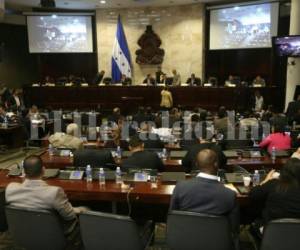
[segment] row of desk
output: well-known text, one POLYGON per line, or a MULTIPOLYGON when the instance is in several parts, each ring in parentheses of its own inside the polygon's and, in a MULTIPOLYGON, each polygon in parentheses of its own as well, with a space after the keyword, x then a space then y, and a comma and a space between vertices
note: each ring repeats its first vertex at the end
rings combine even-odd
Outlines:
MULTIPOLYGON (((164 87, 152 86, 110 86, 94 87, 29 87, 24 89, 25 101, 30 105, 34 104, 40 107, 51 107, 55 109, 94 109, 99 106, 103 109, 111 109, 115 107, 121 107, 123 112, 135 112, 138 106, 150 106, 153 108, 159 108, 161 97, 161 91, 164 87)), ((265 104, 271 104, 280 105, 279 101, 274 104, 274 100, 281 100, 281 93, 279 87, 250 88, 242 87, 236 88, 214 87, 209 88, 201 87, 171 87, 170 90, 173 96, 174 104, 189 108, 201 107, 211 111, 217 110, 219 106, 225 106, 230 109, 240 107, 249 108, 251 105, 251 101, 254 97, 254 93, 257 89, 263 94, 265 104)))
MULTIPOLYGON (((123 186, 112 181, 107 181, 105 186, 101 186, 96 180, 88 184, 85 180, 61 180, 56 178, 47 180, 47 184, 62 187, 71 201, 99 201, 122 202, 126 202, 129 196, 130 202, 137 202, 149 204, 162 204, 166 205, 169 204, 175 185, 174 183, 170 184, 162 183, 159 179, 155 185, 149 182, 143 183, 131 183, 131 185, 123 185, 123 186)), ((10 182, 21 182, 24 180, 19 177, 7 177, 7 171, 3 170, 0 173, 0 188, 5 188, 10 182)), ((238 194, 238 201, 243 205, 248 203, 247 195, 238 194)))
MULTIPOLYGON (((259 158, 233 158, 227 160, 227 169, 230 171, 234 166, 238 165, 243 167, 249 171, 253 171, 253 170, 266 168, 267 169, 279 169, 287 162, 288 158, 284 157, 285 158, 278 158, 274 161, 268 156, 264 156, 259 158)), ((46 151, 41 155, 45 168, 56 168, 63 169, 69 166, 73 166, 73 158, 69 156, 52 156, 46 151)), ((184 171, 182 165, 182 159, 177 159, 168 158, 163 161, 165 167, 165 171, 174 172, 179 172, 184 171)))

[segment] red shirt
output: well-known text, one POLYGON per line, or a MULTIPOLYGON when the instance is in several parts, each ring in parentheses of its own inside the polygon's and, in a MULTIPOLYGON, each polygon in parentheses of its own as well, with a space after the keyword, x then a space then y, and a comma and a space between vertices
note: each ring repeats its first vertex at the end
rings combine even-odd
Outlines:
POLYGON ((284 133, 274 133, 272 134, 271 134, 262 141, 259 145, 262 149, 263 148, 267 147, 268 152, 270 153, 272 152, 272 148, 275 147, 276 150, 283 150, 290 149, 291 147, 291 139, 289 135, 284 133))

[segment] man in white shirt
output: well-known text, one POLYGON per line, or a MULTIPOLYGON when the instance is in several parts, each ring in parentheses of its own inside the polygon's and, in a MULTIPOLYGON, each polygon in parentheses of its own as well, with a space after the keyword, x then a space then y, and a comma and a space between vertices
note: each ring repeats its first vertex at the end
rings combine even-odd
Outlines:
POLYGON ((173 74, 173 80, 172 85, 175 86, 180 86, 181 84, 181 77, 179 73, 174 69, 172 72, 173 74))
POLYGON ((263 109, 264 101, 263 97, 259 91, 256 91, 255 94, 255 102, 254 111, 259 112, 261 112, 263 109))
POLYGON ((219 182, 219 177, 217 176, 218 168, 219 167, 217 154, 212 150, 208 149, 204 149, 198 153, 196 161, 200 171, 196 178, 193 178, 186 181, 180 182, 177 184, 173 192, 170 206, 170 210, 177 210, 208 214, 219 216, 227 216, 234 232, 238 232, 239 222, 239 215, 236 200, 236 193, 229 189, 219 182))

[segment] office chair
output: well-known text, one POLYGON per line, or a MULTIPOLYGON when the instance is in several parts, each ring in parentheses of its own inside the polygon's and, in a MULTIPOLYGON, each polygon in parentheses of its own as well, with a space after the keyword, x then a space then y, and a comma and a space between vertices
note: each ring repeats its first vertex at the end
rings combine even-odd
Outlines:
POLYGON ((85 250, 114 250, 118 249, 127 250, 138 250, 145 249, 145 247, 149 245, 153 233, 152 222, 147 223, 143 228, 143 230, 139 230, 138 226, 131 218, 124 216, 95 212, 90 211, 79 215, 81 234, 85 250))
POLYGON ((74 151, 74 159, 73 163, 75 167, 86 167, 88 164, 92 167, 105 167, 108 165, 114 165, 115 163, 111 153, 109 150, 89 149, 83 149, 79 150, 74 151))
POLYGON ((6 219, 5 210, 5 189, 0 189, 0 232, 4 232, 7 231, 8 228, 6 219))
POLYGON ((261 250, 294 250, 298 248, 300 244, 300 239, 299 235, 300 231, 300 219, 281 219, 279 220, 271 221, 266 227, 264 231, 263 238, 261 246, 261 250))
POLYGON ((26 249, 35 250, 54 250, 63 250, 66 246, 66 238, 65 240, 63 229, 58 217, 55 213, 48 211, 43 211, 32 209, 17 208, 10 206, 6 206, 6 214, 9 230, 14 240, 17 245, 26 249))
POLYGON ((211 250, 230 250, 234 249, 232 240, 230 227, 226 217, 221 217, 208 215, 197 213, 182 211, 173 211, 168 215, 167 226, 167 243, 169 247, 173 250, 192 250, 196 249, 211 250))

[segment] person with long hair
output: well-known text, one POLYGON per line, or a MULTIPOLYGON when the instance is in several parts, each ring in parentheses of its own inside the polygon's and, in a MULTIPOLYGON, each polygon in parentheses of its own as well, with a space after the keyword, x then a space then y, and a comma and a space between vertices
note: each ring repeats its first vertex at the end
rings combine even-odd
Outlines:
POLYGON ((256 219, 256 224, 260 229, 269 222, 276 219, 291 218, 296 218, 300 219, 300 160, 296 158, 291 158, 281 169, 279 177, 275 170, 270 171, 264 181, 259 185, 255 187, 250 191, 249 196, 253 209, 259 212, 256 219))

